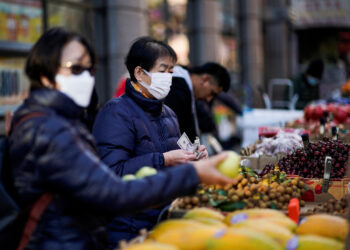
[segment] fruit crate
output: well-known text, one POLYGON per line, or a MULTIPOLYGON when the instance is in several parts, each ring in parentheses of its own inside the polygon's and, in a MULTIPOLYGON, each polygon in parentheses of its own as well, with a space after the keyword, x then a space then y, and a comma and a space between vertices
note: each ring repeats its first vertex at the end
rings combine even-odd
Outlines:
MULTIPOLYGON (((190 209, 182 209, 177 207, 178 198, 171 205, 169 210, 167 219, 178 219, 183 217, 190 209)), ((309 211, 315 208, 315 207, 319 207, 319 206, 324 203, 318 202, 306 202, 305 206, 304 207, 300 207, 300 211, 299 220, 300 220, 307 216, 314 214, 315 213, 309 211)), ((231 212, 219 211, 221 210, 219 210, 214 210, 220 212, 225 216, 231 212)), ((281 211, 288 216, 288 211, 286 210, 278 210, 281 211)), ((343 214, 345 215, 337 215, 345 218, 347 214, 343 214)), ((209 208, 212 209, 214 208, 209 208)))
MULTIPOLYGON (((187 211, 192 210, 190 209, 179 208, 180 198, 176 198, 171 204, 168 211, 168 215, 167 218, 170 219, 182 218, 187 211)), ((206 207, 206 208, 214 210, 223 214, 224 216, 228 214, 229 212, 222 211, 218 209, 212 208, 214 207, 206 207)))
POLYGON ((259 174, 261 170, 263 170, 266 165, 270 164, 274 164, 276 163, 286 155, 287 154, 279 154, 275 156, 264 155, 258 156, 260 157, 246 156, 241 156, 242 160, 245 159, 249 160, 250 161, 250 165, 249 168, 258 172, 259 174))
POLYGON ((349 191, 350 178, 347 177, 343 179, 332 179, 329 181, 329 185, 328 192, 326 193, 322 193, 322 185, 324 180, 323 179, 311 178, 302 178, 306 185, 308 190, 304 193, 302 199, 308 202, 325 202, 331 199, 334 199, 339 200, 345 196, 349 191))

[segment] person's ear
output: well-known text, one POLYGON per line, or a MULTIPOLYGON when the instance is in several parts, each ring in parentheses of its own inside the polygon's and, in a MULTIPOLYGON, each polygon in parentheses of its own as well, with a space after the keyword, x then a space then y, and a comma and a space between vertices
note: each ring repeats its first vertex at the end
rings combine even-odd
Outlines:
POLYGON ((55 84, 50 82, 50 80, 45 76, 40 76, 40 80, 44 87, 49 88, 55 88, 55 84))
POLYGON ((142 78, 141 78, 144 73, 141 67, 140 66, 136 66, 138 67, 135 67, 134 71, 134 75, 135 77, 138 82, 142 81, 142 78))
POLYGON ((204 74, 201 76, 202 80, 202 84, 208 83, 209 84, 210 83, 210 79, 211 79, 210 75, 206 74, 204 74))

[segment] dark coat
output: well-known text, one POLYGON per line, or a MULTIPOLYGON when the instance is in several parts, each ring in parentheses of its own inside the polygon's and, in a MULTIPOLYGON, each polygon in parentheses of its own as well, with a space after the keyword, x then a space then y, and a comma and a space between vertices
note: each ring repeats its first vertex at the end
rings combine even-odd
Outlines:
POLYGON ((17 123, 22 118, 31 112, 44 112, 44 116, 32 118, 23 122, 15 128, 9 139, 10 159, 16 200, 23 208, 33 204, 44 192, 51 192, 55 195, 52 201, 42 216, 28 246, 28 249, 105 249, 104 241, 105 235, 105 223, 115 216, 140 210, 163 201, 194 192, 198 181, 198 177, 193 167, 189 164, 163 171, 157 175, 134 181, 123 181, 114 174, 105 164, 101 162, 96 153, 93 138, 79 118, 82 114, 82 110, 68 97, 56 90, 40 89, 31 92, 29 97, 15 114, 13 124, 17 123))
POLYGON ((294 94, 298 94, 299 97, 296 104, 296 109, 304 109, 307 105, 309 102, 313 101, 318 100, 320 96, 319 93, 319 84, 313 86, 308 83, 305 73, 302 73, 293 80, 294 90, 294 94))
POLYGON ((181 133, 186 132, 189 138, 192 142, 195 140, 197 135, 195 126, 194 115, 192 111, 192 95, 190 90, 184 78, 178 77, 172 77, 172 84, 171 89, 168 95, 165 100, 165 104, 169 106, 173 110, 177 116, 181 133))
MULTIPOLYGON (((164 158, 163 153, 172 150, 179 149, 177 142, 180 136, 176 114, 160 100, 148 99, 134 89, 129 80, 127 81, 125 94, 120 97, 110 100, 100 111, 96 119, 93 131, 97 144, 98 152, 101 158, 117 175, 122 176, 128 174, 134 174, 139 169, 144 166, 150 166, 159 170, 164 168, 164 158), (137 105, 139 112, 134 107, 135 103, 137 105), (139 111, 146 115, 143 118, 139 111)), ((153 209, 133 216, 115 218, 114 222, 109 226, 110 236, 110 240, 116 242, 124 238, 130 238, 137 235, 140 229, 144 228, 151 229, 156 222, 161 209, 153 209)))

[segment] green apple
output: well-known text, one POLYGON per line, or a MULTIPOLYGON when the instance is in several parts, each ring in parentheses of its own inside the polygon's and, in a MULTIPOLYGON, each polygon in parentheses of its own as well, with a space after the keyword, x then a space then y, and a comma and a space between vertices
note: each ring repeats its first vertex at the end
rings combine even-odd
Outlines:
POLYGON ((135 180, 136 178, 136 176, 131 174, 126 174, 128 175, 124 175, 122 178, 122 180, 128 181, 129 180, 135 180))
POLYGON ((157 174, 157 170, 154 168, 147 166, 145 166, 141 168, 136 172, 135 176, 138 178, 142 178, 148 176, 154 175, 157 174))
POLYGON ((229 154, 228 155, 226 158, 226 159, 219 163, 218 167, 217 167, 220 172, 225 175, 231 178, 232 178, 236 177, 239 173, 240 163, 241 159, 239 155, 233 151, 225 151, 229 154))

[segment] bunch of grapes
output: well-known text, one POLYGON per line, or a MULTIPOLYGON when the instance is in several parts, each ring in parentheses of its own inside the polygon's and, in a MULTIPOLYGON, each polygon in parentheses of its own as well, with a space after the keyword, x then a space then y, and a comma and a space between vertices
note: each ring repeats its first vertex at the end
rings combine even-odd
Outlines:
MULTIPOLYGON (((338 140, 332 140, 328 138, 324 138, 324 139, 316 143, 310 143, 307 147, 302 149, 298 149, 292 153, 281 159, 277 164, 281 171, 285 171, 287 174, 298 175, 302 177, 309 178, 323 178, 325 161, 326 156, 332 157, 332 163, 331 178, 343 178, 346 171, 346 165, 349 155, 350 145, 345 144, 338 140)), ((270 165, 266 165, 261 174, 261 175, 265 175, 274 168, 274 165, 268 164, 270 165)))

